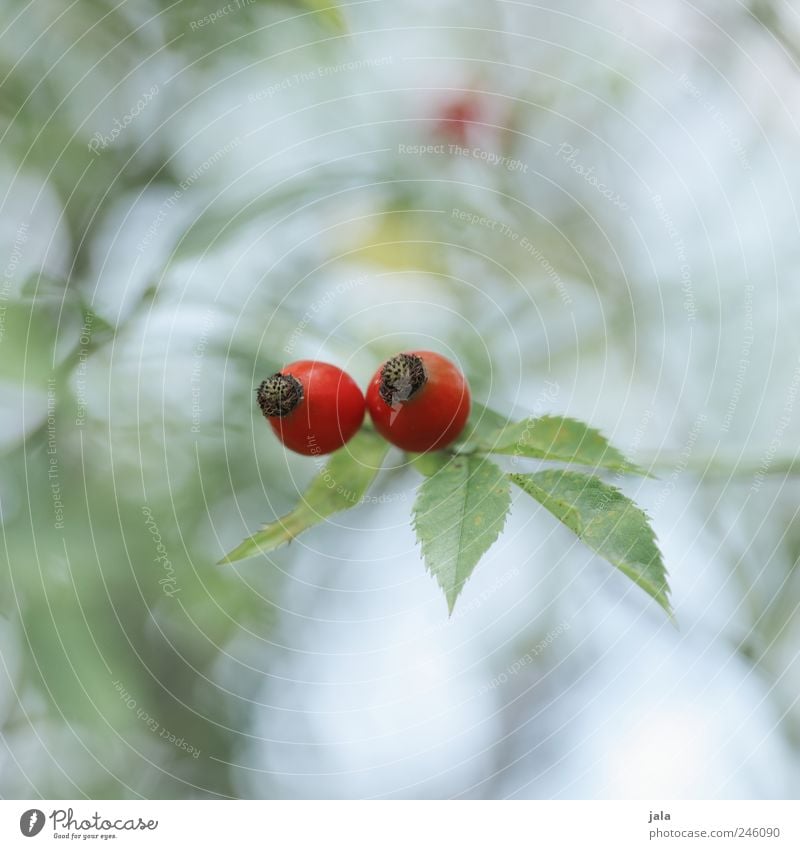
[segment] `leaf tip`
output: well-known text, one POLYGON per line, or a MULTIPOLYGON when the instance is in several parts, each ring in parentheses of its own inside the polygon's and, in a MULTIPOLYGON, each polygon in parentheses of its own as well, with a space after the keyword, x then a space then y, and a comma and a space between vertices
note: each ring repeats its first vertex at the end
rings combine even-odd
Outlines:
POLYGON ((669 600, 665 598, 663 602, 659 599, 659 603, 665 612, 671 625, 678 631, 680 631, 680 627, 673 608, 669 600))
POLYGON ((225 566, 230 565, 239 560, 243 558, 236 554, 237 549, 234 550, 226 554, 220 559, 216 562, 215 566, 225 566))
POLYGON ((452 619, 452 617, 457 599, 460 593, 462 587, 458 587, 454 593, 446 593, 446 598, 448 609, 448 619, 452 619))

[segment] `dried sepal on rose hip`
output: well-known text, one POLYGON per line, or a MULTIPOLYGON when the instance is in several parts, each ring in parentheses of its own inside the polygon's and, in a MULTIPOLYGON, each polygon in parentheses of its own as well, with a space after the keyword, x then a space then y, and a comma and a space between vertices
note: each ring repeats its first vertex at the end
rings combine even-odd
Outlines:
POLYGON ((341 447, 352 438, 362 425, 365 415, 365 400, 360 388, 346 372, 331 364, 310 360, 302 360, 291 363, 263 381, 256 391, 259 407, 275 433, 286 447, 298 453, 309 456, 327 454, 341 447))
POLYGON ((372 378, 366 394, 367 408, 378 432, 391 443, 405 451, 424 452, 439 450, 452 444, 462 434, 470 412, 471 400, 469 387, 464 376, 454 363, 437 353, 428 351, 415 351, 398 354, 385 362, 372 378))

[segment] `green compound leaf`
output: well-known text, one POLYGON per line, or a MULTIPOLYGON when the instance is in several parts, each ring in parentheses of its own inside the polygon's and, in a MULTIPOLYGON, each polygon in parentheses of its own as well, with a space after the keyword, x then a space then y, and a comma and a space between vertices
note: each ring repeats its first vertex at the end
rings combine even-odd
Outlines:
POLYGON ((332 514, 346 510, 358 505, 379 471, 389 447, 387 442, 373 432, 365 429, 360 432, 345 446, 332 454, 326 466, 313 480, 304 494, 301 503, 286 515, 266 525, 258 532, 244 541, 221 560, 218 564, 230 563, 268 552, 290 541, 304 531, 322 522, 332 514))
POLYGON ((480 451, 483 444, 492 444, 492 439, 502 430, 510 424, 507 417, 473 400, 468 422, 458 442, 458 450, 462 452, 480 451))
POLYGON ((452 461, 452 457, 442 452, 431 452, 427 453, 409 453, 409 458, 411 463, 417 471, 426 477, 430 477, 436 474, 450 462, 452 461))
POLYGON ((565 462, 628 473, 650 476, 647 472, 629 461, 597 430, 575 419, 557 416, 544 416, 536 419, 530 418, 498 429, 482 436, 474 449, 488 453, 518 456, 565 462))
POLYGON ((513 474, 509 476, 513 482, 535 499, 578 536, 583 542, 626 575, 656 600, 672 619, 673 615, 670 603, 666 572, 656 540, 646 514, 621 492, 597 478, 571 471, 550 470, 532 474, 513 474))
POLYGON ((435 473, 427 464, 424 472, 431 475, 421 484, 413 510, 413 523, 426 565, 444 591, 450 614, 464 585, 480 559, 501 533, 510 504, 510 489, 507 477, 495 464, 481 456, 456 456, 439 455, 440 467, 435 473))

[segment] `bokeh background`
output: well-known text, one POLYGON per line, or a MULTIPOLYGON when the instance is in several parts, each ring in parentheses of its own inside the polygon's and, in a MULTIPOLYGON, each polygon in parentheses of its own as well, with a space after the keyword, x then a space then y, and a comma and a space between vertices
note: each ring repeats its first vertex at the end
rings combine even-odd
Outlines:
POLYGON ((786 0, 667 0, 663 3, 361 0, 347 4, 122 0, 4 2, 0 43, 0 513, 0 794, 5 797, 784 798, 800 787, 800 523, 798 519, 799 359, 800 11, 786 0), (467 584, 452 617, 421 560, 408 519, 418 479, 394 452, 367 502, 272 554, 221 568, 216 561, 262 523, 289 509, 317 470, 313 460, 285 454, 260 417, 252 393, 259 380, 289 359, 316 357, 337 362, 364 384, 382 357, 412 347, 435 348, 460 362, 477 398, 516 417, 554 411, 590 422, 659 479, 613 480, 650 512, 669 569, 679 629, 642 593, 520 493, 505 532, 467 584))

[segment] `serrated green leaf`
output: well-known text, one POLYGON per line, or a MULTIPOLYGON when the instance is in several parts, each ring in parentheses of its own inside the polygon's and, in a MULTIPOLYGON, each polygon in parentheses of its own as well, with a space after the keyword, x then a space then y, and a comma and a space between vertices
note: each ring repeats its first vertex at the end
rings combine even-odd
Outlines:
POLYGON ((492 437, 510 424, 507 417, 479 403, 473 401, 468 422, 459 441, 459 451, 466 452, 479 449, 481 445, 492 442, 492 437))
POLYGON ((450 462, 452 461, 452 457, 444 452, 427 452, 429 453, 409 454, 412 465, 422 474, 427 477, 434 475, 450 462))
POLYGON ((422 483, 413 510, 414 526, 427 568, 436 578, 443 590, 451 613, 457 598, 481 557, 495 541, 503 528, 510 503, 510 490, 506 476, 494 463, 481 456, 458 456, 450 459, 440 469, 422 483))
POLYGON ((376 434, 368 430, 362 430, 345 446, 332 454, 324 469, 314 478, 303 496, 301 503, 286 515, 266 525, 258 532, 244 541, 221 560, 218 564, 230 563, 270 551, 290 541, 304 531, 320 523, 333 514, 353 507, 360 503, 364 495, 376 476, 388 450, 388 443, 376 434))
POLYGON ((629 461, 597 430, 575 419, 557 416, 544 416, 535 419, 531 418, 503 427, 483 436, 475 446, 476 450, 498 454, 527 457, 553 461, 568 462, 592 467, 648 476, 647 472, 629 461))
POLYGON ((656 600, 672 618, 666 572, 656 540, 646 514, 620 491, 597 478, 571 471, 549 470, 532 474, 513 474, 508 477, 535 499, 578 536, 583 542, 626 575, 656 600))

